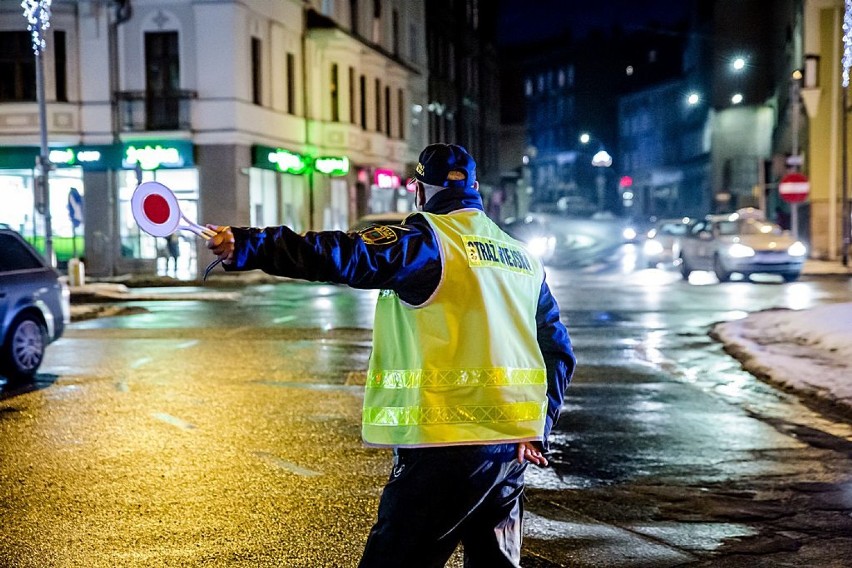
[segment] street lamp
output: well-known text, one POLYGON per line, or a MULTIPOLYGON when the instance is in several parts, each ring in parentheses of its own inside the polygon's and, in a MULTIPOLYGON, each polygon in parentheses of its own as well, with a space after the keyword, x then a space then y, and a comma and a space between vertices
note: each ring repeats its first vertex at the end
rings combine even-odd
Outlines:
POLYGON ((36 167, 35 190, 37 210, 44 215, 45 229, 45 255, 51 266, 55 265, 53 250, 49 189, 49 172, 51 168, 48 151, 46 109, 45 103, 43 53, 46 46, 44 35, 46 30, 50 25, 50 9, 52 0, 23 0, 21 3, 31 36, 33 50, 36 58, 36 76, 37 98, 40 122, 40 153, 36 160, 36 167))
POLYGON ((580 135, 579 140, 583 145, 588 144, 590 140, 590 136, 589 134, 585 132, 580 135))
POLYGON ((746 65, 746 59, 740 56, 737 56, 732 60, 731 65, 734 71, 738 72, 743 70, 746 65))
POLYGON ((731 100, 732 104, 737 105, 741 104, 743 100, 743 96, 741 93, 737 93, 732 96, 731 100))
POLYGON ((690 106, 694 106, 698 104, 700 101, 700 95, 695 92, 691 92, 687 97, 687 102, 690 106))

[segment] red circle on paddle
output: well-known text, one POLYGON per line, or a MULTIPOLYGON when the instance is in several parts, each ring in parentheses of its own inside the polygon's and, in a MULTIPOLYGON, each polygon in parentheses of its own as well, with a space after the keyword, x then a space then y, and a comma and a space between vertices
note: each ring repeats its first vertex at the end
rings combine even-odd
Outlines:
POLYGON ((146 196, 143 202, 143 208, 145 216, 152 222, 156 224, 163 224, 170 218, 170 207, 166 200, 161 196, 157 194, 151 194, 146 196))

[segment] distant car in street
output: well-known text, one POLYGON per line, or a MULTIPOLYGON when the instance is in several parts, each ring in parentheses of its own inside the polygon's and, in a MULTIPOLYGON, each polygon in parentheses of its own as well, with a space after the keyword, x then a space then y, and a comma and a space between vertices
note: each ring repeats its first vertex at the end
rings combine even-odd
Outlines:
POLYGON ((767 221, 758 210, 749 209, 726 215, 713 215, 692 224, 682 241, 680 254, 682 275, 686 280, 693 270, 709 270, 714 272, 720 282, 727 282, 733 273, 739 273, 746 277, 756 273, 780 274, 786 282, 795 281, 801 274, 807 251, 804 244, 794 239, 777 224, 767 221))
POLYGON ((643 254, 648 268, 654 268, 661 264, 672 264, 680 257, 681 241, 686 234, 691 219, 687 217, 681 218, 670 218, 657 220, 652 228, 647 232, 645 241, 643 245, 643 254))
POLYGON ((557 238, 553 232, 547 229, 544 223, 531 216, 521 218, 510 218, 499 224, 500 228, 515 239, 524 243, 530 253, 546 264, 553 259, 557 242, 557 238))
POLYGON ((39 253, 16 232, 0 225, 0 342, 0 374, 11 380, 25 380, 33 377, 43 361, 46 346, 60 337, 70 320, 70 295, 67 285, 60 281, 58 273, 47 263, 39 253))

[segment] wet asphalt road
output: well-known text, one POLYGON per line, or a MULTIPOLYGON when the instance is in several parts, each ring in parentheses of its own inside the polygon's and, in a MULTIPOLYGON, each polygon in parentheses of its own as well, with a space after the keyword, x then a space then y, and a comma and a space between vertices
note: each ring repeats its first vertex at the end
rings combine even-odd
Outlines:
MULTIPOLYGON (((0 567, 69 566, 248 566, 343 567, 356 565, 389 467, 389 453, 360 446, 360 407, 375 294, 330 286, 289 283, 246 288, 238 302, 139 302, 146 313, 78 322, 51 349, 36 383, 4 387, 0 403, 0 567)), ((581 360, 554 443, 553 468, 530 470, 527 532, 523 566, 848 566, 852 553, 852 427, 848 418, 834 417, 749 376, 706 335, 710 324, 769 307, 801 308, 850 298, 849 280, 819 278, 791 284, 735 282, 719 285, 697 274, 690 285, 661 270, 632 271, 629 247, 619 261, 578 270, 551 270, 549 278, 581 360)))

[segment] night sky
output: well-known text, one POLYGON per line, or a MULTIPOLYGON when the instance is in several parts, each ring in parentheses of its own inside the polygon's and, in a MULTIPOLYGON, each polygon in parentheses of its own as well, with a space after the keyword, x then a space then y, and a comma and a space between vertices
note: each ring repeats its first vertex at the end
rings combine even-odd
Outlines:
POLYGON ((498 30, 498 41, 505 46, 539 41, 561 35, 568 29, 576 39, 596 28, 609 29, 617 23, 626 30, 634 30, 658 23, 668 25, 682 21, 686 18, 691 2, 687 0, 500 0, 501 11, 498 30))

